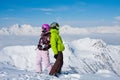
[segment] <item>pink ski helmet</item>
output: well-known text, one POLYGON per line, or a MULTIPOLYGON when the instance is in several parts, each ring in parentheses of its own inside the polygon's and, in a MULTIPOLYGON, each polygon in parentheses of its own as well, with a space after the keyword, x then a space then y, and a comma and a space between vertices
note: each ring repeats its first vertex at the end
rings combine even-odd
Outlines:
POLYGON ((42 27, 42 29, 45 29, 47 33, 50 29, 50 28, 49 24, 43 24, 42 27))

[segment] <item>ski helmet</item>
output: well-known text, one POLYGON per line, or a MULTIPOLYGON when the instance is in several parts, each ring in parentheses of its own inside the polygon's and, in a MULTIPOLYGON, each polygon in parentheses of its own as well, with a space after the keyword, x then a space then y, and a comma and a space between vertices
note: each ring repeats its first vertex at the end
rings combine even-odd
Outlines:
POLYGON ((59 24, 57 22, 53 22, 52 24, 51 22, 50 28, 55 28, 59 27, 59 24))
POLYGON ((49 24, 43 24, 42 26, 42 30, 43 29, 47 32, 48 32, 50 28, 49 24))

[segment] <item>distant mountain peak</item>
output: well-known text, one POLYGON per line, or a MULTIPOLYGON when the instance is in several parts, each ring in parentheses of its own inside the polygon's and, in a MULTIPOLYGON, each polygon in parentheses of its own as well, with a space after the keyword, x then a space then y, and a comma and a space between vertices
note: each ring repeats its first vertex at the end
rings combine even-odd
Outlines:
POLYGON ((92 45, 93 47, 102 48, 106 48, 106 43, 102 40, 96 40, 96 42, 92 45))

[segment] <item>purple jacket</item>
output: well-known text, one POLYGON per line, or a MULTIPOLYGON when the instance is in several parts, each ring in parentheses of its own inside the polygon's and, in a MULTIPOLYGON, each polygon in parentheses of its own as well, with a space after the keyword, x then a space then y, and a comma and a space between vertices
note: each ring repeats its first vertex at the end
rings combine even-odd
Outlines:
POLYGON ((51 47, 50 44, 50 32, 42 32, 41 36, 39 40, 38 47, 39 50, 47 50, 51 47))

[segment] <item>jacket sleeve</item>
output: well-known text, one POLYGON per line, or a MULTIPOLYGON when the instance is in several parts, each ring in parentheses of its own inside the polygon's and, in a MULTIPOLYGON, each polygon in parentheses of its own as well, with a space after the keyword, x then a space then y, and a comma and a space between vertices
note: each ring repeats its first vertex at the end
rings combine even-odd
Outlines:
POLYGON ((57 45, 57 35, 55 34, 51 34, 50 42, 52 50, 53 50, 54 54, 54 55, 58 54, 57 45))

